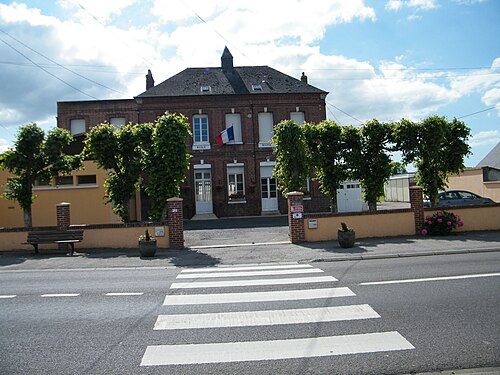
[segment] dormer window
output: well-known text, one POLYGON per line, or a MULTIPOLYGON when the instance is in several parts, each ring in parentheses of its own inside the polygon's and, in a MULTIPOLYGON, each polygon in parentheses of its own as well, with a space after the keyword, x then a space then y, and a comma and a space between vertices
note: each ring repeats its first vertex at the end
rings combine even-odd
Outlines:
POLYGON ((252 90, 255 91, 262 91, 262 87, 259 83, 259 85, 252 85, 252 90))
POLYGON ((211 87, 207 85, 205 86, 201 86, 201 92, 209 92, 211 91, 211 87))

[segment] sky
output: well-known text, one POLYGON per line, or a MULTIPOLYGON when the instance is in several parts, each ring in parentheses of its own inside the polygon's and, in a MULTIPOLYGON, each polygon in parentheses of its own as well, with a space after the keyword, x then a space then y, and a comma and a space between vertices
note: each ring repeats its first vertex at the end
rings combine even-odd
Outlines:
POLYGON ((471 128, 472 155, 465 160, 466 167, 474 167, 500 140, 500 0, 144 0, 36 0, 15 2, 0 0, 0 153, 13 146, 19 126, 34 122, 45 130, 56 127, 57 101, 132 98, 145 91, 145 74, 151 69, 156 85, 188 67, 218 67, 223 49, 226 45, 234 57, 234 66, 267 65, 299 79, 304 71, 312 85, 329 92, 327 99, 327 117, 342 125, 359 125, 374 118, 380 121, 398 121, 403 118, 418 121, 432 115, 444 116, 449 120, 459 118, 471 128))

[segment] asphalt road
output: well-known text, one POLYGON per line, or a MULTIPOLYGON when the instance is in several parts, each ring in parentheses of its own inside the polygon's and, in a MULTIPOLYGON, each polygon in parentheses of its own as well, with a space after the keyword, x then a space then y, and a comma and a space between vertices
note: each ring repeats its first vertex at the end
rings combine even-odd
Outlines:
POLYGON ((289 374, 394 374, 450 369, 500 366, 500 252, 411 258, 321 263, 270 268, 259 266, 249 269, 238 267, 233 272, 226 267, 198 268, 200 274, 187 269, 168 268, 20 271, 0 272, 0 373, 11 374, 289 374), (252 292, 244 298, 269 299, 242 303, 228 300, 252 292), (259 361, 232 362, 231 355, 245 359, 253 353, 259 361), (312 296, 335 287, 336 297, 312 296), (268 359, 273 355, 290 355, 291 359, 268 359), (263 285, 236 286, 241 281, 263 285), (319 338, 328 341, 326 354, 319 338), (232 293, 216 303, 220 293, 232 293), (280 290, 291 293, 275 297, 280 290), (377 337, 371 348, 366 343, 377 337), (163 305, 164 300, 177 304, 163 305), (231 284, 215 286, 214 282, 231 284), (206 296, 208 301, 196 302, 206 296), (339 281, 319 279, 326 277, 339 281))

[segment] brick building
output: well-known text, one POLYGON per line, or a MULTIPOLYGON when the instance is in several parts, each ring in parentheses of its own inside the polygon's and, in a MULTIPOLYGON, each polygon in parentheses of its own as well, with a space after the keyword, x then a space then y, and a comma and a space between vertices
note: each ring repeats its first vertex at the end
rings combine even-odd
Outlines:
MULTIPOLYGON (((286 202, 276 190, 276 179, 271 175, 275 164, 272 143, 273 126, 282 120, 291 119, 298 123, 306 121, 316 123, 326 119, 325 108, 325 98, 328 93, 308 84, 306 75, 296 79, 267 66, 233 67, 233 56, 226 47, 221 57, 221 66, 212 68, 188 68, 155 86, 151 71, 146 76, 146 91, 132 99, 116 100, 58 102, 58 126, 67 129, 78 139, 93 126, 106 121, 119 126, 129 122, 135 123, 152 122, 159 116, 167 112, 184 114, 189 119, 193 136, 188 142, 190 152, 193 156, 186 180, 181 187, 185 217, 190 218, 196 214, 214 214, 219 217, 286 213, 286 202), (234 139, 222 145, 217 145, 216 136, 231 126, 234 139)), ((325 210, 330 202, 319 193, 316 186, 309 186, 310 195, 319 197, 306 202, 306 209, 325 210)), ((136 216, 144 218, 148 205, 146 197, 141 195, 140 213, 136 216)))

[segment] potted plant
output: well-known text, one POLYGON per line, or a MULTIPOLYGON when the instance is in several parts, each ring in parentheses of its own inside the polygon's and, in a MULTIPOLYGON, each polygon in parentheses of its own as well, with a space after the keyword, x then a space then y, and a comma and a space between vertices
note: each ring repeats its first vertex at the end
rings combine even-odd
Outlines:
POLYGON ((150 232, 146 229, 144 234, 139 237, 139 239, 138 243, 140 255, 142 257, 152 257, 155 255, 157 247, 157 242, 155 238, 148 233, 150 232))
POLYGON ((354 246, 355 240, 355 231, 347 226, 343 221, 341 224, 341 228, 338 229, 338 237, 337 237, 339 244, 342 248, 350 248, 354 246))

